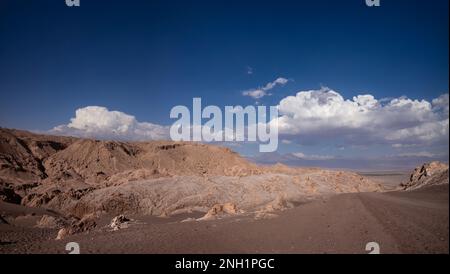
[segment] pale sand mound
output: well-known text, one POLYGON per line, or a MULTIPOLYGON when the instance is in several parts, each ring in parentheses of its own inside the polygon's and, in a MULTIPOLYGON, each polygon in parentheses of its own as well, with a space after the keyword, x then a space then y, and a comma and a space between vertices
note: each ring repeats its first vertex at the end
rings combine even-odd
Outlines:
POLYGON ((435 185, 448 184, 449 182, 449 168, 448 164, 446 164, 436 161, 429 163, 416 167, 410 177, 409 181, 401 184, 404 190, 413 190, 421 188, 435 185))
POLYGON ((134 213, 163 216, 196 211, 206 212, 216 204, 222 204, 233 203, 238 209, 246 211, 255 211, 272 207, 274 211, 292 203, 300 203, 317 195, 331 194, 349 192, 360 192, 379 191, 380 187, 362 179, 354 183, 353 173, 326 172, 318 171, 303 175, 265 174, 242 177, 230 176, 203 177, 195 176, 176 176, 169 178, 162 178, 129 182, 119 185, 95 190, 84 196, 73 206, 66 207, 64 210, 78 216, 93 212, 134 213), (332 179, 338 175, 343 180, 337 182, 332 179))

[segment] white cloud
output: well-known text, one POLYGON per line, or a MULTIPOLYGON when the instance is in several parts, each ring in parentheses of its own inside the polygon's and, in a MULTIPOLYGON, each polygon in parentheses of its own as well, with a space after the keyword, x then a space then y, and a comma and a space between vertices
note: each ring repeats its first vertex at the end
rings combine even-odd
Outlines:
POLYGON ((439 109, 442 110, 444 115, 448 116, 449 114, 449 94, 447 93, 448 94, 444 94, 439 97, 432 100, 432 104, 435 109, 439 109))
POLYGON ((398 143, 390 145, 392 146, 392 147, 397 149, 406 148, 416 147, 420 145, 416 144, 405 144, 398 143))
POLYGON ((259 99, 265 96, 271 95, 268 91, 274 88, 278 85, 282 86, 286 84, 290 80, 280 77, 278 78, 272 82, 267 83, 264 87, 262 87, 245 91, 242 94, 245 96, 249 96, 255 99, 259 99))
POLYGON ((441 139, 446 136, 448 140, 449 126, 449 118, 441 121, 435 121, 425 122, 416 126, 405 128, 395 130, 385 134, 386 140, 393 141, 411 140, 421 142, 432 142, 441 139))
POLYGON ((432 158, 436 156, 435 154, 429 152, 423 151, 420 152, 404 153, 397 155, 400 157, 419 157, 432 158))
POLYGON ((253 73, 253 68, 249 66, 247 66, 246 71, 248 75, 252 75, 253 73))
POLYGON ((155 140, 168 138, 168 127, 163 126, 146 122, 138 122, 135 117, 119 111, 111 111, 104 107, 98 106, 88 106, 76 110, 75 117, 66 125, 61 125, 54 128, 49 132, 56 134, 76 136, 89 138, 110 139, 133 140, 155 140))
POLYGON ((278 106, 280 114, 278 121, 280 134, 295 135, 300 142, 309 139, 318 141, 326 139, 345 141, 349 143, 384 143, 400 145, 405 144, 431 143, 448 141, 449 122, 448 113, 448 94, 443 95, 430 102, 423 100, 414 100, 404 97, 394 98, 384 102, 379 101, 372 95, 368 94, 355 96, 351 99, 344 99, 342 95, 335 91, 328 88, 322 88, 318 90, 301 91, 294 96, 288 96, 281 100, 278 106))
POLYGON ((335 158, 334 156, 328 155, 307 155, 301 152, 296 152, 298 153, 292 153, 292 155, 298 158, 306 160, 330 160, 335 158))
POLYGON ((269 94, 265 91, 261 89, 258 89, 254 90, 244 91, 243 94, 245 96, 249 96, 255 99, 259 99, 269 94))

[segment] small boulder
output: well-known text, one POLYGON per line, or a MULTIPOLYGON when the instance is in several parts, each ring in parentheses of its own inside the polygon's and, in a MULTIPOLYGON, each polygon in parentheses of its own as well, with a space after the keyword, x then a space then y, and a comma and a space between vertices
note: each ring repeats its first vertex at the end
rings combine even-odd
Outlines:
POLYGON ((280 196, 277 197, 277 198, 268 204, 266 206, 263 210, 264 212, 268 212, 281 211, 290 208, 294 207, 294 205, 290 202, 284 198, 280 196))
POLYGON ((214 219, 222 215, 231 214, 235 214, 239 213, 239 212, 235 204, 231 203, 227 203, 223 204, 215 204, 203 217, 198 219, 199 220, 207 220, 214 219))
POLYGON ((58 234, 56 238, 58 240, 62 239, 70 235, 72 235, 80 233, 87 232, 95 228, 97 224, 96 225, 95 218, 91 215, 87 215, 80 220, 75 220, 69 225, 64 227, 58 231, 58 234))
POLYGON ((110 224, 110 227, 115 231, 124 228, 128 227, 128 222, 131 220, 122 215, 120 215, 113 218, 110 224))
POLYGON ((58 229, 65 227, 67 224, 67 222, 61 218, 59 218, 52 216, 47 215, 43 215, 41 219, 37 222, 36 227, 41 228, 60 228, 58 229))

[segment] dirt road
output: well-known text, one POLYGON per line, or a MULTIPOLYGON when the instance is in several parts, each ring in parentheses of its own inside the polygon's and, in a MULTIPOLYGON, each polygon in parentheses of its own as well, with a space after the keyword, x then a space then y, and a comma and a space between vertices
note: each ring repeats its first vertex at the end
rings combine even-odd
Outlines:
POLYGON ((65 253, 65 244, 72 241, 79 242, 82 253, 271 253, 367 253, 365 247, 368 242, 378 242, 381 253, 448 253, 449 233, 449 214, 448 185, 414 191, 404 192, 343 194, 321 199, 278 213, 278 217, 268 219, 256 220, 250 215, 211 221, 180 222, 181 217, 163 219, 151 217, 135 216, 141 223, 122 230, 112 232, 105 228, 86 234, 72 236, 60 241, 52 240, 57 231, 30 228, 19 228, 8 225, 0 225, 0 232, 3 242, 0 246, 0 253, 65 253))

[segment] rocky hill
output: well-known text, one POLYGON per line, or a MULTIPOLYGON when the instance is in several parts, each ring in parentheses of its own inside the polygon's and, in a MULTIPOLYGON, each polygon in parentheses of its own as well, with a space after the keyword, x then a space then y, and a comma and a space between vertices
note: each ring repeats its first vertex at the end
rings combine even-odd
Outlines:
POLYGON ((270 211, 289 207, 318 195, 353 192, 381 191, 381 186, 351 172, 335 171, 312 168, 293 168, 282 165, 268 166, 259 166, 249 162, 227 148, 190 142, 157 141, 153 142, 127 142, 105 141, 35 134, 19 130, 0 129, 0 199, 6 201, 32 207, 43 207, 63 213, 82 217, 89 214, 114 213, 135 213, 165 216, 186 212, 198 211, 205 212, 219 204, 231 204, 239 211, 270 211))
POLYGON ((433 162, 427 163, 420 166, 416 167, 410 177, 409 181, 401 184, 401 187, 405 190, 413 190, 417 189, 431 186, 436 185, 449 184, 449 168, 448 164, 443 163, 436 161, 433 162))

